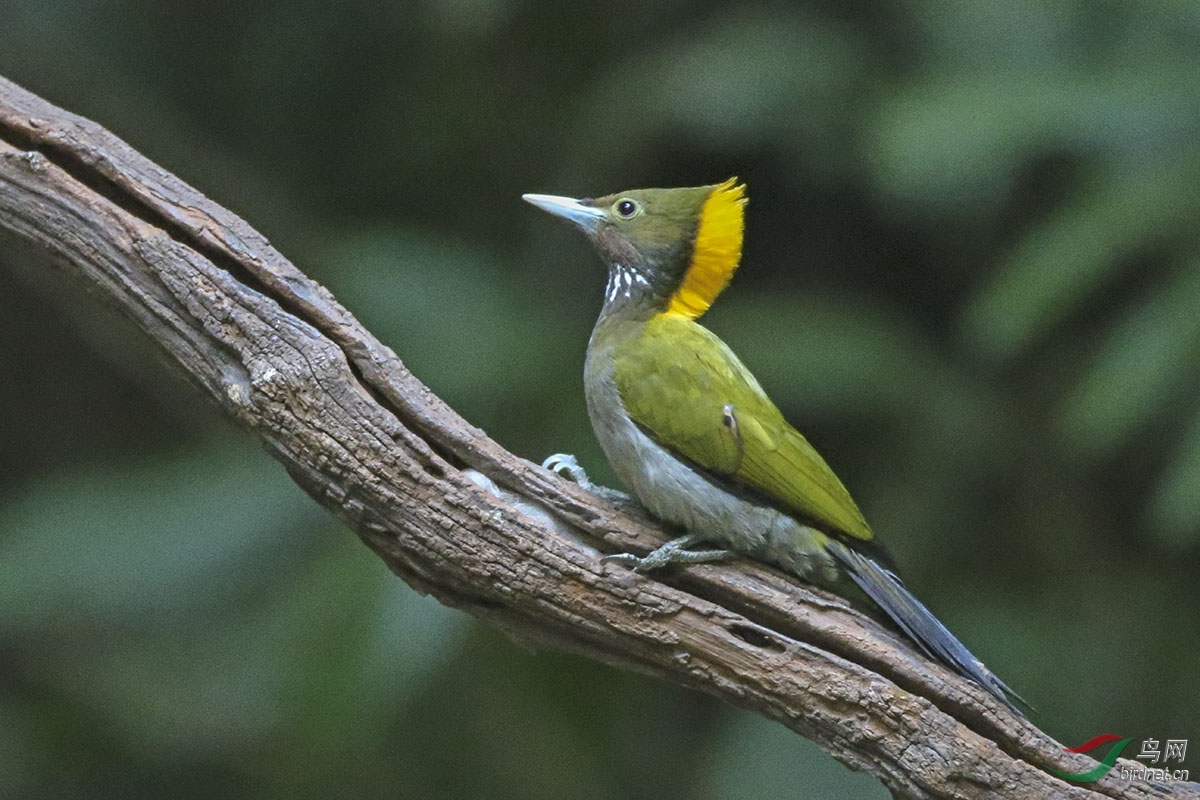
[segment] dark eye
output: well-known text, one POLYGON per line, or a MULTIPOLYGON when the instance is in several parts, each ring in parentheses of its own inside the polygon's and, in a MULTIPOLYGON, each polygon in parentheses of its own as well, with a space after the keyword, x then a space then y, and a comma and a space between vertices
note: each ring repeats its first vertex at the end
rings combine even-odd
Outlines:
POLYGON ((630 218, 636 215, 640 210, 640 206, 636 201, 629 199, 620 199, 614 206, 617 215, 623 218, 630 218))

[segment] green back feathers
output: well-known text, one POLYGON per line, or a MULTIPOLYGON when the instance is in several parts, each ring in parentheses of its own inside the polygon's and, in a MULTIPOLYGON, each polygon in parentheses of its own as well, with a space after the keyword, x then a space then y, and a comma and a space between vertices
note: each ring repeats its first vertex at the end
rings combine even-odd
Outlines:
POLYGON ((823 528, 868 541, 873 535, 847 490, 812 446, 788 423, 743 364, 719 338, 683 315, 666 313, 648 320, 641 334, 621 342, 614 353, 614 378, 629 415, 659 444, 684 457, 716 477, 745 488, 784 511, 823 528))

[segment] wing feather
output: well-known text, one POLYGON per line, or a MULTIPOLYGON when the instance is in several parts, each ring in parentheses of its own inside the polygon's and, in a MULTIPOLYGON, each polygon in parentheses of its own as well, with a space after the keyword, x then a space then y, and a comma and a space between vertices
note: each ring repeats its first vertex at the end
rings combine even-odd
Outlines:
POLYGON ((656 442, 719 477, 753 490, 785 511, 858 539, 869 540, 874 536, 847 490, 810 443, 784 419, 750 372, 720 339, 698 324, 678 315, 663 314, 649 321, 642 335, 624 342, 616 356, 615 382, 631 416, 656 442))

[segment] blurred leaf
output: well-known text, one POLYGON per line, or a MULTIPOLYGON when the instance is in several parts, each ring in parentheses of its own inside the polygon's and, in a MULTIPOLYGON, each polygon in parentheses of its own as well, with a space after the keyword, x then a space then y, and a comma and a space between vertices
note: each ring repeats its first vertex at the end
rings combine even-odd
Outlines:
POLYGON ((931 72, 944 73, 960 67, 986 66, 997 69, 1011 69, 1013 64, 1059 66, 1069 52, 1070 39, 1078 23, 1078 9, 1070 0, 1012 0, 1002 3, 965 3, 954 0, 910 0, 904 4, 920 35, 912 38, 920 43, 917 48, 931 72))
POLYGON ((520 272, 485 252, 416 231, 376 229, 342 233, 328 243, 324 262, 338 265, 338 272, 329 282, 341 301, 402 358, 414 374, 476 423, 519 406, 519 398, 544 395, 540 378, 548 363, 565 360, 569 344, 552 337, 530 337, 528 321, 551 316, 541 304, 544 299, 523 282, 520 272))
MULTIPOLYGON (((668 41, 651 40, 635 58, 614 60, 584 106, 574 138, 579 142, 570 174, 588 176, 633 162, 635 153, 659 136, 669 132, 708 148, 751 147, 769 145, 820 155, 807 163, 819 169, 844 150, 835 146, 845 134, 844 101, 871 63, 871 52, 858 41, 856 34, 828 17, 801 9, 764 11, 740 4, 715 15, 668 41)), ((723 176, 710 176, 705 180, 720 180, 723 176)))
POLYGON ((1091 186, 1079 199, 1056 213, 1024 237, 983 284, 962 316, 963 339, 978 353, 1000 362, 1019 356, 1038 336, 1042 336, 1108 284, 1127 260, 1190 230, 1200 209, 1200 154, 1186 162, 1173 161, 1154 164, 1125 164, 1091 186))
POLYGON ((1171 159, 1179 145, 1191 142, 1200 126, 1200 112, 1189 100, 1200 88, 1200 74, 1189 55, 1180 54, 1176 63, 1146 69, 1143 65, 1094 71, 987 71, 940 74, 933 80, 917 80, 882 99, 868 154, 884 192, 927 211, 948 214, 1005 194, 1021 162, 1050 152, 1074 152, 1094 157, 1105 154, 1142 170, 1171 159))
POLYGON ((33 796, 33 792, 39 787, 41 775, 54 768, 53 759, 45 757, 37 745, 40 731, 45 727, 44 719, 45 711, 39 703, 28 698, 8 697, 0 700, 0 719, 3 723, 0 727, 0 793, 7 797, 33 796))
POLYGON ((1173 550, 1196 546, 1200 541, 1200 415, 1195 415, 1185 431, 1181 434, 1167 466, 1157 483, 1150 501, 1149 518, 1151 529, 1165 546, 1173 550))
POLYGON ((325 513, 300 491, 281 468, 248 441, 238 440, 215 449, 172 458, 155 458, 136 465, 114 465, 104 474, 93 471, 64 475, 6 499, 0 510, 0 631, 45 631, 72 625, 158 623, 222 603, 234 591, 262 580, 258 559, 282 547, 290 551, 304 544, 295 538, 325 513))
POLYGON ((325 785, 328 794, 336 794, 339 761, 386 749, 393 720, 450 665, 471 625, 470 617, 413 591, 383 567, 357 542, 350 543, 348 532, 338 532, 348 540, 308 566, 306 573, 282 592, 271 614, 287 647, 283 655, 285 680, 280 698, 286 742, 278 776, 282 783, 311 790, 325 785))
POLYGON ((796 800, 833 800, 849 797, 868 799, 891 797, 886 789, 875 779, 862 773, 856 773, 837 763, 813 743, 797 736, 780 724, 746 713, 737 713, 713 749, 703 760, 708 789, 703 796, 715 800, 753 798, 757 800, 796 800))
MULTIPOLYGON (((57 652, 66 642, 44 643, 45 663, 37 664, 40 683, 77 699, 102 716, 108 734, 128 752, 166 761, 228 755, 287 737, 292 741, 276 777, 286 783, 311 786, 341 758, 378 742, 398 705, 420 691, 455 649, 468 618, 419 596, 383 568, 365 548, 331 520, 322 524, 325 546, 298 569, 276 574, 270 589, 199 623, 184 619, 144 636, 100 636, 65 660, 57 652), (307 752, 319 741, 320 755, 307 752)), ((285 561, 268 561, 277 571, 285 561)))
POLYGON ((87 709, 110 745, 150 763, 228 757, 266 738, 281 723, 280 686, 289 669, 271 632, 255 614, 233 616, 217 615, 203 623, 180 624, 138 637, 96 636, 65 658, 66 641, 44 642, 27 663, 44 693, 58 695, 87 709))
POLYGON ((509 22, 518 5, 517 0, 436 0, 429 4, 428 10, 434 20, 460 36, 467 35, 482 37, 486 34, 495 34, 505 22, 509 22))
POLYGON ((1060 415, 1061 428, 1078 454, 1095 459, 1109 455, 1171 406, 1188 389, 1197 385, 1200 372, 1197 367, 1200 351, 1200 262, 1195 263, 1155 287, 1150 297, 1129 311, 1109 329, 1098 351, 1067 398, 1060 415))

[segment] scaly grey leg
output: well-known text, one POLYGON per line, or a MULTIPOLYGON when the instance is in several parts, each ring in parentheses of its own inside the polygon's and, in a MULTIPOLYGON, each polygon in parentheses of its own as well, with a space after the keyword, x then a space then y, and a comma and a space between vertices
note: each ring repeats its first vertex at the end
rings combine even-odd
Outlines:
POLYGON ((643 573, 673 564, 689 564, 716 561, 733 555, 732 551, 724 550, 687 550, 689 546, 706 541, 703 537, 697 534, 685 534, 664 544, 644 557, 626 553, 603 556, 605 561, 615 561, 630 565, 635 572, 643 573))

